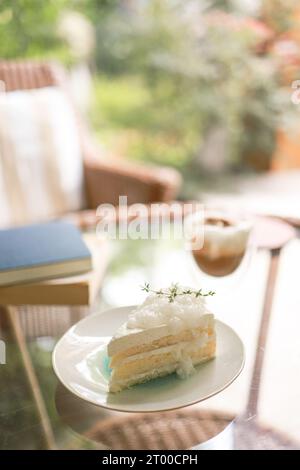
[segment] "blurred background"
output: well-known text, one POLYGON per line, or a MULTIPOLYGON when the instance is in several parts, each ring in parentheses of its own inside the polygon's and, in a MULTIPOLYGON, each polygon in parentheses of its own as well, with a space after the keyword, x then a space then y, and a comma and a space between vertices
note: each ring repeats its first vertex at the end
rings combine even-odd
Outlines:
POLYGON ((44 3, 37 0, 0 0, 0 58, 5 59, 31 59, 56 60, 63 63, 69 71, 71 91, 82 112, 86 115, 103 154, 115 154, 123 158, 172 166, 183 174, 184 180, 181 197, 186 198, 194 197, 206 190, 233 190, 240 180, 253 175, 297 169, 300 165, 299 105, 292 103, 292 82, 300 78, 300 9, 296 0, 221 0, 200 2, 196 0, 50 0, 44 3))
MULTIPOLYGON (((84 229, 95 222, 95 209, 102 201, 117 204, 119 195, 129 192, 129 202, 144 202, 195 199, 217 205, 242 205, 245 212, 280 216, 300 227, 300 86, 300 3, 294 0, 0 0, 0 227, 78 213, 78 226, 84 229), (68 75, 67 89, 92 134, 101 166, 92 162, 85 166, 88 204, 83 204, 81 190, 82 150, 70 110, 46 67, 35 72, 31 60, 62 63, 68 75), (106 165, 118 156, 126 170, 120 169, 121 164, 106 165), (25 61, 18 70, 15 60, 25 61), (146 170, 146 165, 158 166, 146 170)), ((295 370, 299 370, 299 252, 299 239, 294 241, 284 250, 268 344, 258 418, 298 440, 296 445, 261 427, 255 428, 256 410, 246 408, 255 358, 264 352, 264 343, 258 342, 261 321, 269 322, 262 313, 267 290, 266 306, 271 309, 269 277, 274 288, 275 274, 269 275, 269 269, 277 270, 279 251, 273 248, 255 253, 245 284, 229 293, 230 308, 226 310, 222 297, 216 307, 216 316, 233 325, 246 343, 248 368, 237 388, 209 402, 211 408, 244 416, 244 442, 237 448, 257 448, 299 447, 300 411, 299 403, 300 383, 295 370)), ((26 343, 43 391, 38 398, 45 434, 51 434, 49 447, 72 448, 89 448, 96 445, 86 438, 94 420, 106 422, 100 412, 80 407, 66 396, 57 394, 57 381, 52 370, 51 355, 56 339, 83 315, 79 308, 56 307, 55 298, 52 306, 20 306, 21 353, 13 340, 8 343, 9 366, 1 369, 0 408, 0 448, 44 448, 33 400, 26 387, 22 357, 26 343), (43 410, 43 398, 56 436, 53 440, 47 414, 43 410)), ((101 295, 92 308, 99 309, 140 302, 138 286, 146 281, 162 286, 177 279, 187 284, 192 274, 180 243, 161 240, 117 240, 108 263, 100 249, 99 280, 101 295)), ((272 227, 265 237, 276 234, 272 227)), ((29 376, 33 374, 28 357, 29 376)))

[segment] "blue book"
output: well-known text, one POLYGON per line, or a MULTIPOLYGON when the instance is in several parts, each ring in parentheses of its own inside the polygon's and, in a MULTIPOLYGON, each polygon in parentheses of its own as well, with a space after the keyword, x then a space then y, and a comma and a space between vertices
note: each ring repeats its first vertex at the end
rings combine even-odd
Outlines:
POLYGON ((91 254, 83 240, 80 231, 73 225, 69 223, 61 221, 46 223, 27 226, 4 230, 0 230, 0 286, 35 281, 40 281, 48 279, 73 275, 88 271, 92 269, 92 265, 91 254))

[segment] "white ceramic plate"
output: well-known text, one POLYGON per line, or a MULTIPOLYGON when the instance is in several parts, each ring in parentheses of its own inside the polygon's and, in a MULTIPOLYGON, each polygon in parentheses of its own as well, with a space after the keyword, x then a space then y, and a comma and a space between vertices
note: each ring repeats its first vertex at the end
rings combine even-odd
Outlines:
POLYGON ((217 348, 217 354, 215 359, 196 367, 196 372, 185 380, 181 379, 175 374, 153 380, 144 384, 134 386, 128 390, 113 394, 108 392, 109 371, 106 350, 106 345, 119 326, 126 321, 129 313, 134 307, 121 307, 86 317, 70 329, 57 343, 53 353, 53 366, 56 374, 60 380, 72 393, 85 400, 96 405, 110 409, 127 412, 150 412, 174 409, 190 405, 204 400, 222 391, 235 380, 242 370, 244 363, 244 348, 242 342, 236 333, 228 325, 216 320, 217 348))

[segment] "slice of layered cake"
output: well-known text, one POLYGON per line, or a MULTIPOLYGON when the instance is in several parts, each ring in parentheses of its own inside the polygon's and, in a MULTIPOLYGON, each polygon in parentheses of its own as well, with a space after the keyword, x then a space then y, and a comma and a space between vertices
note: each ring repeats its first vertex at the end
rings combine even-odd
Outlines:
POLYGON ((205 297, 213 294, 174 285, 167 289, 152 291, 148 284, 143 289, 150 293, 142 305, 134 309, 130 315, 127 322, 121 326, 108 344, 108 354, 112 371, 109 386, 110 392, 117 392, 136 384, 140 383, 175 372, 183 379, 194 372, 194 366, 215 357, 216 340, 213 314, 208 311, 205 297))

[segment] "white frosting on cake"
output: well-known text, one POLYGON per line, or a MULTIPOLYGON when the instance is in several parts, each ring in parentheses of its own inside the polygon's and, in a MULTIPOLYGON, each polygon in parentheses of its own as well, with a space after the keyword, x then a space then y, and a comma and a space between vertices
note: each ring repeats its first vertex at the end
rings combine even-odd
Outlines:
MULTIPOLYGON (((173 328, 168 325, 162 325, 147 329, 141 328, 129 328, 126 321, 118 330, 108 345, 108 353, 110 357, 132 347, 155 341, 163 337, 178 333, 182 330, 187 329, 182 322, 181 326, 173 327, 173 328)), ((214 315, 211 313, 207 313, 199 316, 199 321, 197 324, 197 328, 206 329, 214 327, 214 315)), ((194 328, 190 331, 195 332, 195 337, 199 333, 194 328)))
MULTIPOLYGON (((171 303, 166 294, 162 295, 152 294, 147 297, 145 301, 130 314, 127 323, 127 329, 147 329, 157 327, 164 325, 168 326, 171 332, 175 332, 184 329, 189 329, 198 326, 201 321, 202 316, 209 313, 206 304, 205 298, 201 296, 196 297, 195 294, 191 294, 177 295, 171 303)), ((185 288, 182 287, 177 291, 182 292, 185 288)), ((169 291, 164 289, 164 293, 169 291)))

